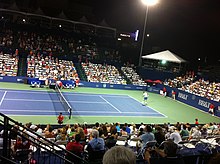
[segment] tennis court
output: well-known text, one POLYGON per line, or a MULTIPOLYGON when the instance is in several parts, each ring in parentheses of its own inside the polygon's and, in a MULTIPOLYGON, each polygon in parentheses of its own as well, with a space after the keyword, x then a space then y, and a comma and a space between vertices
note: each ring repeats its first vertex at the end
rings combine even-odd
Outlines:
MULTIPOLYGON (((195 118, 198 118, 200 123, 215 122, 219 122, 219 118, 210 115, 197 109, 169 98, 164 98, 163 96, 149 92, 148 106, 142 106, 143 92, 135 90, 124 90, 78 87, 73 90, 63 90, 65 97, 69 102, 73 109, 72 118, 66 120, 65 124, 83 123, 85 122, 93 124, 97 122, 103 123, 107 122, 111 123, 113 122, 142 123, 140 122, 148 123, 161 124, 169 122, 171 123, 184 122, 194 123, 195 118)), ((8 83, 0 82, 0 112, 7 114, 12 118, 23 123, 32 122, 36 124, 57 124, 57 118, 59 111, 66 113, 58 98, 50 89, 42 88, 30 88, 29 85, 13 83, 8 83)))
MULTIPOLYGON (((63 93, 64 96, 69 103, 72 108, 72 115, 77 116, 77 115, 84 116, 132 116, 136 117, 140 116, 151 117, 166 117, 166 116, 155 110, 149 107, 145 106, 141 103, 130 96, 126 95, 119 95, 97 94, 73 93, 63 93)), ((0 90, 0 109, 2 113, 9 115, 20 115, 24 116, 33 115, 56 115, 61 112, 67 115, 68 114, 63 107, 62 104, 57 96, 57 93, 52 92, 36 91, 9 90, 0 90)))

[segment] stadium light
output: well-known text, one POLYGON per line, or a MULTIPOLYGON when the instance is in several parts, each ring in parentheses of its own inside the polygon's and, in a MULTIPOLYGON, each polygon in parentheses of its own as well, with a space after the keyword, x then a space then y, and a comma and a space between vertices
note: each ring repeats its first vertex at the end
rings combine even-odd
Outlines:
MULTIPOLYGON (((139 62, 138 64, 140 68, 142 64, 142 57, 144 42, 146 27, 147 21, 148 11, 148 7, 151 6, 155 5, 160 1, 158 0, 141 0, 144 5, 146 5, 145 19, 144 24, 143 34, 142 38, 140 51, 139 58, 139 62)), ((148 36, 149 38, 149 35, 148 36)))

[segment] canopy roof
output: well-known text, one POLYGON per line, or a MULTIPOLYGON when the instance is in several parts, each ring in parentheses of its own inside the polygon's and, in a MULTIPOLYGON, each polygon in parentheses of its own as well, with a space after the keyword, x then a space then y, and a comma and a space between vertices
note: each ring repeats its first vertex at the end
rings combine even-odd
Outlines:
POLYGON ((160 60, 164 60, 177 63, 182 63, 187 61, 185 60, 169 51, 170 50, 165 50, 167 51, 163 51, 161 52, 155 53, 148 55, 142 56, 143 59, 147 59, 160 60))

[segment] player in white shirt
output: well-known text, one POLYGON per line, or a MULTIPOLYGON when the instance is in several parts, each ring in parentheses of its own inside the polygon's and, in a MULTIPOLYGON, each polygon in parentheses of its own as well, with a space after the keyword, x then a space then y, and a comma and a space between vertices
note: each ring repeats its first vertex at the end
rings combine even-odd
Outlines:
POLYGON ((143 94, 143 105, 147 105, 148 94, 146 90, 143 94))

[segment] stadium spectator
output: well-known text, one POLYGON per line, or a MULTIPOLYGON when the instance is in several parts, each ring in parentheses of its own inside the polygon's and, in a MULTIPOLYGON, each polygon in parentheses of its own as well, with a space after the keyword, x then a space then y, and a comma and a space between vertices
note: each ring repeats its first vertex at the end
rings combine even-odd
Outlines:
POLYGON ((215 106, 211 103, 209 107, 209 113, 213 115, 211 116, 214 116, 214 110, 215 106))
POLYGON ((142 144, 143 144, 142 147, 145 147, 147 142, 150 141, 156 140, 155 139, 155 137, 153 133, 152 134, 152 129, 150 125, 147 125, 145 129, 146 131, 146 133, 142 134, 140 137, 142 144))
POLYGON ((99 160, 101 160, 105 152, 105 144, 104 139, 99 137, 99 133, 98 130, 94 129, 93 129, 90 135, 90 141, 89 141, 86 149, 88 152, 88 160, 92 162, 99 160))
POLYGON ((163 87, 163 96, 166 97, 167 95, 167 91, 166 87, 163 87))
POLYGON ((164 134, 163 130, 161 126, 156 126, 155 128, 156 132, 154 133, 155 139, 159 145, 164 141, 165 141, 165 132, 164 134))
POLYGON ((156 147, 152 149, 153 148, 150 148, 146 149, 144 156, 144 157, 148 164, 158 164, 171 163, 180 164, 184 164, 184 162, 182 158, 178 158, 177 155, 178 145, 173 142, 172 140, 168 140, 163 143, 163 149, 160 149, 156 147), (157 157, 154 158, 150 156, 152 152, 156 152, 159 156, 159 158, 157 157))
POLYGON ((105 144, 108 149, 110 149, 110 148, 115 146, 117 141, 115 138, 118 137, 113 134, 109 133, 109 134, 106 140, 105 139, 105 144))
POLYGON ((170 139, 174 141, 174 143, 178 144, 181 140, 182 141, 179 131, 176 127, 173 127, 172 132, 170 135, 170 139))
POLYGON ((184 124, 183 123, 182 128, 180 131, 180 134, 182 138, 183 139, 189 137, 189 131, 187 129, 186 125, 184 124))
POLYGON ((68 143, 67 142, 66 150, 67 150, 76 155, 79 157, 81 157, 79 158, 75 157, 77 156, 72 155, 69 153, 67 153, 65 157, 70 161, 74 163, 81 163, 81 159, 79 159, 82 157, 83 150, 83 146, 80 143, 81 138, 80 134, 76 134, 74 138, 74 141, 72 141, 68 143))
POLYGON ((106 152, 103 158, 103 164, 136 164, 136 156, 134 152, 132 152, 132 150, 123 146, 115 146, 117 147, 113 147, 106 152))

